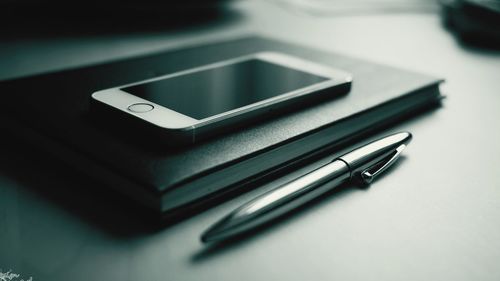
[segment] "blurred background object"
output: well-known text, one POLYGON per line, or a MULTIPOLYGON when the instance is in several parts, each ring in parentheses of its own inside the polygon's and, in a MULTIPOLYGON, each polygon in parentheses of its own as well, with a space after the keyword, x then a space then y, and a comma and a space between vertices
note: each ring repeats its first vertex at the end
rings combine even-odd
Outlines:
POLYGON ((463 43, 475 46, 493 48, 500 48, 500 0, 449 0, 442 1, 444 22, 450 31, 454 32, 458 39, 463 43))
POLYGON ((227 17, 228 13, 224 4, 227 0, 187 0, 177 1, 145 0, 88 0, 84 1, 42 0, 0 0, 0 23, 2 27, 0 35, 10 37, 34 37, 50 35, 90 34, 103 33, 129 32, 151 30, 165 30, 181 28, 187 28, 191 26, 207 25, 215 20, 227 17))
POLYGON ((139 12, 137 11, 152 12, 156 11, 161 12, 172 12, 172 11, 214 8, 219 3, 225 1, 217 0, 184 0, 180 1, 158 0, 143 0, 139 1, 135 0, 98 0, 74 1, 52 0, 5 0, 0 2, 3 7, 18 9, 26 9, 31 10, 37 8, 51 8, 61 14, 66 13, 88 11, 93 12, 98 12, 113 11, 117 12, 130 11, 139 12))

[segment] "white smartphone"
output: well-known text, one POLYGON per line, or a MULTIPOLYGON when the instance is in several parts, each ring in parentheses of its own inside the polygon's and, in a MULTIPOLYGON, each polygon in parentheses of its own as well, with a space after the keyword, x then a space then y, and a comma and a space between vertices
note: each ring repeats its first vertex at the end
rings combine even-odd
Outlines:
POLYGON ((272 114, 305 106, 311 103, 348 93, 350 89, 352 78, 349 73, 293 56, 272 52, 262 52, 198 67, 150 79, 95 92, 91 96, 91 106, 97 113, 118 117, 112 119, 123 124, 115 124, 134 130, 145 129, 141 133, 159 139, 167 145, 189 144, 268 117, 272 114))

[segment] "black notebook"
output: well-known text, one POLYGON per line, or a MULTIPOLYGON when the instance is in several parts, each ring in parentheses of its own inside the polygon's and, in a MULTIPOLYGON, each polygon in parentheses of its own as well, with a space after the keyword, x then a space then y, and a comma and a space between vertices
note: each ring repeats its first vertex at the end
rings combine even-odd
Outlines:
POLYGON ((14 122, 12 129, 28 140, 79 169, 105 182, 110 187, 129 196, 134 200, 166 216, 180 214, 195 205, 212 200, 225 192, 244 186, 246 182, 266 173, 305 159, 339 143, 347 143, 355 137, 394 122, 440 100, 439 85, 442 80, 421 74, 259 37, 249 37, 182 48, 136 58, 77 69, 0 82, 0 93, 5 104, 15 104, 23 106, 9 106, 5 117, 14 122), (348 71, 353 74, 352 90, 347 95, 310 106, 260 122, 188 147, 158 149, 148 145, 147 139, 139 141, 108 129, 91 118, 89 110, 90 95, 96 91, 190 68, 261 51, 275 51, 303 58, 348 71))

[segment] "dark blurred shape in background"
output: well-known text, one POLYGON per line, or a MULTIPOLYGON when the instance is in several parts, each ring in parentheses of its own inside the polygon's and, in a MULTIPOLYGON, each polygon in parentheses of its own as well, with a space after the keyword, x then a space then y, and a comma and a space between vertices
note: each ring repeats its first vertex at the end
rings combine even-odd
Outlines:
MULTIPOLYGON (((226 5, 232 0, 75 0, 71 1, 57 0, 0 0, 0 40, 7 38, 29 38, 59 36, 105 35, 109 34, 143 32, 159 32, 203 27, 208 28, 233 21, 241 16, 237 12, 230 9, 231 5, 226 5)), ((456 36, 459 42, 465 46, 500 49, 500 0, 267 0, 292 11, 317 16, 352 16, 368 14, 395 13, 438 13, 441 9, 445 26, 456 36)))
POLYGON ((461 42, 475 47, 496 48, 500 48, 500 0, 449 0, 441 2, 443 9, 443 16, 445 25, 453 32, 461 42))
POLYGON ((179 1, 163 0, 75 0, 71 1, 57 0, 0 0, 0 37, 35 37, 39 36, 83 34, 87 33, 92 34, 146 31, 161 31, 209 24, 230 16, 225 4, 229 0, 183 0, 179 1))

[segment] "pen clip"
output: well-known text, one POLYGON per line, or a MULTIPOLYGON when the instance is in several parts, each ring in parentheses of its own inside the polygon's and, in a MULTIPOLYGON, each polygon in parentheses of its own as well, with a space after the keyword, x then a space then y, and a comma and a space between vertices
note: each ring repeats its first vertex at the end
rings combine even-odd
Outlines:
POLYGON ((382 173, 396 161, 401 155, 402 151, 406 148, 406 144, 402 144, 395 149, 393 153, 389 154, 388 156, 384 158, 380 161, 376 163, 372 166, 362 171, 360 175, 361 177, 361 181, 366 184, 370 184, 373 180, 376 177, 382 173))

